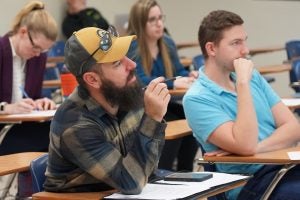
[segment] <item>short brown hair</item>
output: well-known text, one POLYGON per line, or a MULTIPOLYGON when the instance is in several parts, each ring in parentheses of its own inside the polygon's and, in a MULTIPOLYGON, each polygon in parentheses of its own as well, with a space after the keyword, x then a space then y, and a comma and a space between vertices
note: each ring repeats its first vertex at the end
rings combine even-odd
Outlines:
POLYGON ((204 19, 203 19, 198 32, 198 39, 203 56, 206 58, 208 57, 207 50, 206 52, 205 46, 207 42, 212 42, 216 44, 218 44, 221 40, 223 36, 223 31, 234 26, 238 25, 242 25, 244 22, 242 18, 238 15, 232 12, 227 11, 223 10, 218 10, 210 12, 204 19))

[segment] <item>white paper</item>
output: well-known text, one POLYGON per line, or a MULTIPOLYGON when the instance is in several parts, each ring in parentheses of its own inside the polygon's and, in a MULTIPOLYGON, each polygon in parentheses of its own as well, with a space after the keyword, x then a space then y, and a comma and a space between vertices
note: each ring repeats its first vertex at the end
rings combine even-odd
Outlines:
MULTIPOLYGON (((155 199, 160 200, 158 199, 168 200, 185 198, 194 194, 208 190, 212 187, 244 179, 249 176, 236 175, 221 173, 213 172, 209 172, 213 174, 213 178, 200 182, 191 182, 163 181, 163 180, 155 182, 160 184, 152 184, 150 183, 145 186, 141 194, 137 195, 126 195, 119 193, 115 193, 109 196, 105 197, 111 199, 155 199), (164 185, 164 183, 171 184, 169 185, 164 185)), ((206 172, 193 172, 196 173, 208 173, 206 172)))
POLYGON ((294 152, 288 152, 288 157, 289 155, 290 160, 300 160, 300 151, 296 151, 294 152))
POLYGON ((6 118, 19 118, 24 117, 22 118, 31 117, 53 117, 56 111, 57 110, 49 110, 45 111, 33 111, 29 113, 23 114, 15 114, 7 115, 6 118))
POLYGON ((299 106, 300 104, 300 98, 283 98, 282 101, 286 106, 299 106))

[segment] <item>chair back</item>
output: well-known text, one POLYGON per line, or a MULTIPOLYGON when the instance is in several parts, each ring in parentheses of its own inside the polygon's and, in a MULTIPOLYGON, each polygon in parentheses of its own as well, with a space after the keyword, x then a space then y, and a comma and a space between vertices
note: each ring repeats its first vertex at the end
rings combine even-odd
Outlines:
POLYGON ((204 56, 202 54, 198 54, 200 55, 196 55, 194 58, 193 56, 192 63, 194 67, 194 70, 198 70, 203 64, 204 66, 204 56))
MULTIPOLYGON (((290 71, 290 83, 296 82, 300 81, 300 57, 299 59, 293 60, 291 64, 292 68, 290 71)), ((300 87, 293 87, 293 88, 297 94, 298 93, 300 92, 300 87)))
POLYGON ((65 42, 61 40, 60 41, 56 41, 53 46, 49 49, 48 54, 47 52, 48 57, 63 56, 64 56, 64 52, 65 42))
POLYGON ((33 193, 35 193, 43 191, 43 185, 45 181, 46 177, 45 175, 48 159, 48 154, 45 154, 41 156, 32 161, 31 162, 30 166, 30 170, 32 177, 33 193))
MULTIPOLYGON (((49 50, 47 54, 48 57, 55 57, 64 56, 64 52, 65 42, 61 40, 60 41, 56 41, 54 44, 49 50)), ((64 63, 62 62, 58 62, 57 64, 56 62, 56 66, 60 71, 62 68, 64 63)))
POLYGON ((287 56, 288 60, 290 60, 296 57, 299 57, 300 55, 300 40, 292 40, 287 42, 286 41, 285 49, 286 47, 287 56))

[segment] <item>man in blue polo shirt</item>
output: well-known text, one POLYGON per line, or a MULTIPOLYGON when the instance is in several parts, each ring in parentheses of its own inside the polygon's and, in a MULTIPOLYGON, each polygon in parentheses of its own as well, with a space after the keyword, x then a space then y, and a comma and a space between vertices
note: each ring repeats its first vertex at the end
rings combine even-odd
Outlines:
MULTIPOLYGON (((228 11, 218 10, 210 13, 203 19, 198 32, 199 43, 205 59, 205 65, 200 68, 198 78, 184 97, 183 102, 186 117, 197 141, 201 143, 208 155, 224 155, 232 153, 242 155, 252 155, 256 153, 277 150, 295 145, 300 139, 300 126, 293 114, 282 102, 280 98, 260 74, 253 67, 252 61, 245 58, 250 53, 246 43, 248 37, 243 25, 243 20, 236 14, 228 11)), ((228 199, 259 199, 281 166, 216 164, 217 170, 221 172, 234 173, 249 173, 254 175, 244 187, 226 193, 228 199)), ((271 195, 271 199, 298 199, 300 195, 300 190, 296 189, 300 183, 300 171, 298 166, 289 171, 277 186, 271 195)))

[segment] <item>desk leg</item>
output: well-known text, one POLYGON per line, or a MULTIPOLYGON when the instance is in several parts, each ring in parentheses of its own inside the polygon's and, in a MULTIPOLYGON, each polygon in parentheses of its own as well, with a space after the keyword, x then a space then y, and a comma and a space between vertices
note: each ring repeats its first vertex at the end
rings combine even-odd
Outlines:
POLYGON ((0 134, 0 146, 4 138, 8 131, 12 128, 14 124, 8 124, 6 125, 1 129, 0 134))
POLYGON ((295 164, 286 164, 288 165, 284 165, 277 173, 270 184, 265 192, 262 197, 261 200, 268 200, 269 198, 269 197, 276 186, 277 184, 286 173, 291 169, 297 165, 295 164))

